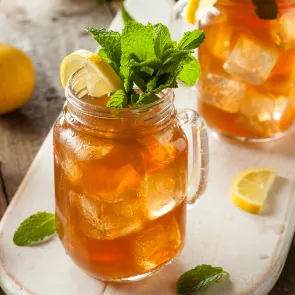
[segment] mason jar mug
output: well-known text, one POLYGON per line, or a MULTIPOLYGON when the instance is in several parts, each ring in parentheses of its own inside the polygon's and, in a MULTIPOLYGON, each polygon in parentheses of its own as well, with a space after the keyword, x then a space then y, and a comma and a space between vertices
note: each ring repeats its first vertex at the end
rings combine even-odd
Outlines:
POLYGON ((137 108, 111 109, 93 104, 87 97, 87 91, 80 82, 82 68, 70 78, 66 91, 66 102, 62 114, 56 122, 54 128, 54 153, 55 175, 56 215, 57 232, 67 253, 84 271, 98 279, 113 281, 129 281, 141 279, 152 274, 162 266, 172 261, 180 252, 184 245, 185 235, 187 204, 192 205, 203 192, 207 183, 208 161, 208 147, 206 130, 202 120, 195 111, 187 109, 175 110, 174 103, 174 92, 170 89, 160 95, 157 102, 137 108), (191 127, 192 133, 192 177, 188 178, 188 141, 181 126, 191 127), (187 194, 188 188, 194 191, 188 201, 187 194))

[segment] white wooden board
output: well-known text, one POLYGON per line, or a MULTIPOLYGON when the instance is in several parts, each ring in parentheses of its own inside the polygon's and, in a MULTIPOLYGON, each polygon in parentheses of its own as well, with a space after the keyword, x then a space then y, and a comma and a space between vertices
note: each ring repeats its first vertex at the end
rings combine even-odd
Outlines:
MULTIPOLYGON (((12 237, 20 222, 33 213, 44 210, 54 212, 53 160, 52 151, 52 133, 50 132, 0 224, 0 283, 4 291, 10 295, 95 295, 99 294, 112 295, 163 295, 176 294, 175 285, 178 278, 184 271, 203 263, 222 267, 230 273, 230 279, 199 294, 222 295, 234 295, 243 294, 266 295, 275 283, 284 264, 295 229, 295 132, 291 131, 284 139, 261 145, 244 145, 210 136, 210 172, 208 188, 201 201, 188 213, 187 226, 187 238, 185 247, 179 258, 154 276, 143 281, 127 284, 116 284, 97 281, 84 274, 66 255, 57 237, 42 245, 34 247, 18 247, 13 244, 12 237), (258 216, 245 213, 232 204, 229 193, 232 180, 242 170, 257 166, 268 166, 277 168, 280 173, 262 214, 258 216)), ((169 0, 128 0, 127 6, 131 12, 143 21, 168 23, 172 4, 169 0)), ((191 107, 196 105, 196 94, 194 90, 179 89, 176 93, 178 107, 191 107)), ((118 16, 112 26, 113 30, 123 26, 118 16)))

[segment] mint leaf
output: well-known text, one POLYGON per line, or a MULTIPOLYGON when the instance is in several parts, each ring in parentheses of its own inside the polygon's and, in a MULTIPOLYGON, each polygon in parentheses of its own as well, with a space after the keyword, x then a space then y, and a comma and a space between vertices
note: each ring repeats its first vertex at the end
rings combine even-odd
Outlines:
POLYGON ((131 91, 133 87, 133 81, 131 79, 132 70, 131 69, 129 66, 121 66, 120 69, 120 74, 123 79, 124 84, 124 88, 127 93, 131 91))
POLYGON ((131 104, 134 105, 136 104, 139 99, 139 94, 133 91, 130 96, 131 98, 131 104))
POLYGON ((107 104, 107 107, 112 108, 123 108, 127 106, 128 101, 128 97, 126 92, 122 89, 120 89, 111 94, 111 96, 107 104))
POLYGON ((132 69, 148 67, 154 69, 159 69, 162 65, 162 61, 158 58, 153 58, 140 62, 136 62, 135 60, 131 60, 131 65, 132 69))
POLYGON ((168 28, 164 25, 160 23, 154 25, 154 43, 155 53, 158 58, 162 59, 163 55, 167 49, 171 48, 173 47, 173 43, 171 39, 171 35, 168 28))
POLYGON ((140 93, 139 98, 135 104, 135 106, 140 106, 144 105, 149 104, 158 100, 159 98, 158 96, 152 93, 140 93))
POLYGON ((221 267, 213 267, 209 265, 201 265, 184 273, 179 279, 176 286, 177 291, 179 295, 192 295, 197 294, 197 291, 212 283, 218 283, 222 279, 228 275, 228 273, 224 271, 221 267))
POLYGON ((164 73, 162 74, 160 73, 151 80, 149 82, 147 86, 147 91, 154 93, 158 93, 167 88, 178 88, 178 85, 176 80, 176 76, 172 73, 164 73))
POLYGON ((183 69, 181 71, 178 76, 178 79, 183 82, 186 86, 194 86, 200 75, 200 65, 198 61, 195 57, 191 56, 190 55, 187 59, 186 63, 183 65, 183 69))
POLYGON ((194 30, 190 32, 186 32, 182 38, 179 42, 177 46, 178 49, 187 50, 192 50, 198 48, 204 40, 205 39, 205 35, 203 31, 201 30, 194 30))
POLYGON ((146 26, 132 21, 129 21, 125 26, 122 32, 121 43, 122 52, 121 63, 120 72, 121 70, 121 75, 124 79, 124 86, 127 93, 132 89, 134 83, 143 91, 145 91, 146 87, 143 77, 139 74, 140 70, 135 70, 135 68, 143 68, 148 65, 151 65, 150 62, 156 60, 157 58, 155 54, 153 42, 153 29, 150 24, 146 26))
POLYGON ((121 2, 121 9, 120 7, 122 18, 125 24, 129 21, 134 21, 134 19, 128 12, 125 7, 123 2, 121 2))
POLYGON ((131 78, 134 83, 138 86, 140 90, 145 91, 146 89, 146 84, 142 76, 139 74, 133 71, 131 71, 131 78))
POLYGON ((130 60, 135 59, 138 63, 151 59, 156 59, 153 40, 153 27, 149 24, 146 26, 137 22, 129 21, 125 26, 122 32, 121 43, 122 52, 121 65, 124 66, 130 66, 130 60))
POLYGON ((86 31, 92 33, 94 39, 100 44, 104 51, 104 56, 106 56, 112 61, 112 65, 115 71, 119 74, 121 55, 122 55, 121 46, 121 37, 120 33, 109 30, 103 29, 85 28, 86 31))
POLYGON ((176 55, 160 69, 154 77, 148 82, 147 86, 147 90, 151 92, 158 93, 163 90, 167 88, 176 88, 178 87, 177 80, 178 75, 180 74, 186 61, 186 59, 190 53, 191 52, 186 52, 186 54, 184 55, 176 55))
POLYGON ((13 241, 16 245, 21 246, 27 246, 41 241, 45 238, 50 236, 54 234, 56 230, 55 221, 55 215, 50 213, 44 212, 38 212, 25 220, 21 223, 19 227, 14 234, 13 241))
POLYGON ((170 48, 172 49, 167 50, 164 55, 163 60, 164 65, 170 62, 176 61, 180 59, 185 59, 189 54, 190 56, 191 52, 190 50, 182 50, 174 48, 170 48))
POLYGON ((113 65, 113 61, 108 57, 105 50, 104 49, 100 49, 97 54, 105 60, 108 64, 113 65))

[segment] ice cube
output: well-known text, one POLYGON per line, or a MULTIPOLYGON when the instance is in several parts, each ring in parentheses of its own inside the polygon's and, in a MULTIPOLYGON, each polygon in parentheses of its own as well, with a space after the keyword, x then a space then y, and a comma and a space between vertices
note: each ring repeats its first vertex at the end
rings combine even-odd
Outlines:
POLYGON ((187 144, 184 138, 179 136, 179 132, 177 133, 178 127, 173 124, 173 125, 156 134, 140 139, 139 141, 145 148, 143 151, 143 155, 147 171, 150 172, 155 170, 166 166, 174 162, 181 152, 185 150, 187 146, 187 144))
POLYGON ((271 38, 275 44, 284 50, 287 50, 295 47, 295 33, 294 18, 295 16, 294 9, 291 10, 286 10, 286 12, 278 19, 273 21, 270 26, 270 32, 271 38))
POLYGON ((161 223, 155 224, 149 226, 137 235, 134 242, 134 250, 135 260, 139 266, 146 270, 150 270, 170 260, 178 251, 181 244, 181 237, 180 232, 179 225, 174 217, 168 224, 161 223))
POLYGON ((264 83, 261 87, 261 91, 266 93, 270 93, 270 95, 277 96, 282 96, 287 97, 292 96, 295 90, 295 82, 294 78, 290 77, 278 76, 273 76, 264 83))
POLYGON ((103 154, 99 152, 96 159, 94 155, 91 159, 82 161, 77 161, 82 172, 81 183, 83 186, 84 194, 89 195, 93 195, 106 202, 118 202, 130 195, 143 195, 142 191, 145 174, 145 165, 141 149, 138 144, 128 144, 128 142, 122 142, 118 141, 115 145, 111 146, 111 151, 108 150, 106 154, 100 158, 99 157, 103 154))
POLYGON ((84 235, 90 238, 102 240, 112 240, 132 233, 140 230, 143 226, 143 219, 142 202, 140 198, 129 198, 117 203, 106 203, 92 197, 72 192, 70 196, 70 204, 75 207, 76 213, 75 217, 76 225, 84 235))
POLYGON ((89 144, 84 144, 82 148, 79 152, 78 155, 78 159, 82 161, 85 160, 101 159, 102 158, 108 154, 110 153, 113 148, 114 147, 110 144, 106 145, 96 146, 89 144))
POLYGON ((278 57, 278 53, 275 49, 269 48, 245 36, 241 36, 237 42, 235 47, 231 53, 227 61, 225 62, 223 67, 225 71, 234 76, 241 79, 245 82, 256 85, 260 85, 266 80, 274 66, 276 62, 278 57))
POLYGON ((64 147, 64 150, 70 152, 72 157, 80 161, 91 160, 95 160, 100 159, 107 155, 112 151, 113 147, 110 140, 102 139, 97 139, 89 135, 79 134, 77 132, 67 129, 69 130, 64 130, 61 134, 62 143, 64 147))
POLYGON ((125 199, 128 196, 143 196, 145 187, 144 184, 144 168, 140 161, 136 168, 129 164, 120 167, 113 166, 109 163, 103 163, 94 161, 94 162, 85 162, 79 163, 83 172, 82 177, 82 181, 85 192, 88 195, 94 195, 105 202, 118 202, 125 199))
POLYGON ((260 93, 253 91, 249 91, 246 98, 242 101, 239 114, 237 120, 239 124, 256 133, 264 135, 269 137, 280 131, 280 122, 286 111, 289 103, 289 99, 282 97, 272 97, 265 94, 260 93))
POLYGON ((265 82, 260 87, 259 91, 265 92, 269 92, 276 96, 284 96, 289 97, 294 93, 295 87, 295 52, 292 50, 285 52, 281 53, 273 70, 271 74, 265 82))
POLYGON ((214 33, 212 32, 210 36, 211 37, 210 42, 208 37, 207 42, 209 41, 210 43, 211 44, 207 43, 207 47, 212 50, 213 54, 218 58, 219 58, 223 60, 229 59, 228 58, 231 52, 231 46, 232 42, 231 41, 233 34, 233 26, 231 25, 223 24, 218 26, 214 26, 214 33))
POLYGON ((204 102, 224 111, 230 113, 234 113, 238 112, 240 106, 240 102, 243 97, 245 89, 245 85, 242 83, 233 79, 230 79, 224 76, 219 75, 211 73, 202 78, 200 84, 201 98, 204 102))
POLYGON ((186 195, 187 176, 187 172, 186 167, 179 166, 181 165, 170 168, 164 168, 155 172, 147 175, 147 191, 145 197, 144 197, 147 214, 148 219, 152 220, 164 215, 173 209, 175 206, 183 201, 186 195))
POLYGON ((80 181, 82 177, 82 172, 78 165, 76 161, 72 160, 66 158, 62 163, 62 165, 68 178, 72 183, 76 183, 80 181))

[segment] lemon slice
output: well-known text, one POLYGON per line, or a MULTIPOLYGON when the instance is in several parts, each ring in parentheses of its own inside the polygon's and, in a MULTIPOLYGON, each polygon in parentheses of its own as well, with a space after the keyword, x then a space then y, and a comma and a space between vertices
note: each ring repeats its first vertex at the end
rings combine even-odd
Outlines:
POLYGON ((234 181, 232 185, 232 198, 235 205, 247 212, 256 214, 260 213, 264 202, 267 197, 268 193, 274 182, 277 172, 278 171, 274 168, 259 167, 257 168, 249 169, 244 171, 237 176, 234 181))
POLYGON ((87 88, 89 95, 99 97, 123 88, 123 84, 120 78, 109 64, 101 57, 95 53, 82 49, 72 53, 64 58, 61 65, 60 72, 60 76, 62 85, 65 89, 68 79, 78 70, 83 67, 85 67, 84 75, 83 78, 85 78, 85 85, 87 88))
MULTIPOLYGON (((197 14, 198 10, 202 10, 203 9, 204 11, 215 4, 216 2, 216 0, 189 0, 186 15, 186 19, 188 22, 188 23, 193 25, 195 24, 197 20, 197 14)), ((203 15, 203 11, 202 13, 200 15, 203 15)), ((198 17, 200 18, 199 16, 198 17)))

